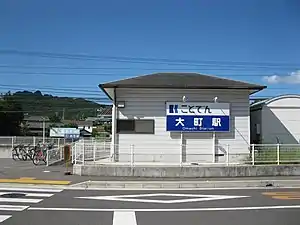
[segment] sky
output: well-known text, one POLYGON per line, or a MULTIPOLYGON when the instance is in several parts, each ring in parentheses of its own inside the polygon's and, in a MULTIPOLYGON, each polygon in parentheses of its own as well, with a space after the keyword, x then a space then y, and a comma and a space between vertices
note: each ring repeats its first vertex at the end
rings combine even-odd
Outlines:
POLYGON ((86 1, 56 0, 49 1, 31 0, 22 1, 12 0, 0 0, 0 25, 1 29, 0 42, 0 91, 36 90, 60 96, 84 97, 91 100, 106 101, 97 84, 156 72, 196 72, 215 75, 232 79, 245 81, 269 86, 268 88, 254 96, 269 97, 285 94, 300 94, 300 0, 250 0, 246 1, 234 0, 153 0, 149 1, 135 0, 86 1))

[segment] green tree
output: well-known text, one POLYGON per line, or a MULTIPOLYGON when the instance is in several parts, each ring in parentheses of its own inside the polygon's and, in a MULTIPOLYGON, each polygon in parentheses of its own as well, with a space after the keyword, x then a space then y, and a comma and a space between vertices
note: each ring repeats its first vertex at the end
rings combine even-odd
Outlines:
POLYGON ((61 118, 56 114, 53 115, 49 117, 50 122, 55 123, 60 123, 61 122, 61 118))
POLYGON ((63 127, 68 128, 78 128, 78 125, 74 123, 69 123, 71 124, 67 124, 63 125, 63 127))
POLYGON ((28 123, 25 121, 24 121, 21 123, 21 127, 20 131, 21 129, 21 134, 25 136, 27 136, 30 132, 28 123))
POLYGON ((20 104, 15 101, 10 92, 9 92, 3 96, 0 100, 0 128, 1 126, 0 132, 0 136, 7 136, 20 135, 21 133, 21 124, 24 118, 24 116, 22 108, 20 104))
POLYGON ((111 134, 112 132, 112 125, 110 124, 105 124, 104 126, 104 130, 109 133, 111 134))

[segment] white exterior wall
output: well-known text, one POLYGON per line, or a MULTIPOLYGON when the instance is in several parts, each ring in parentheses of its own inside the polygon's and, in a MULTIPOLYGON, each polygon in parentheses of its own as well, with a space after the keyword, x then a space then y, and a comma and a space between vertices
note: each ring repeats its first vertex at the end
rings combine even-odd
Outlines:
POLYGON ((78 129, 88 131, 86 132, 92 133, 94 127, 92 126, 78 126, 78 129))
MULTIPOLYGON (((116 134, 116 143, 118 146, 115 153, 119 156, 119 161, 130 161, 130 145, 134 145, 134 161, 144 162, 157 161, 176 163, 180 162, 181 152, 181 140, 180 133, 176 132, 166 132, 166 107, 165 102, 170 101, 181 102, 183 94, 188 97, 188 101, 199 102, 213 102, 213 97, 218 96, 218 102, 230 103, 231 125, 231 132, 217 133, 216 136, 219 145, 218 152, 223 153, 227 153, 227 145, 230 145, 231 160, 238 160, 237 154, 244 153, 243 157, 247 157, 249 152, 248 148, 250 143, 250 127, 249 104, 249 92, 245 90, 234 91, 234 90, 221 91, 216 90, 212 91, 206 90, 183 90, 161 89, 116 89, 116 93, 117 101, 125 101, 125 108, 117 109, 117 119, 155 119, 155 134, 116 134)), ((184 133, 183 144, 185 145, 183 159, 187 162, 212 162, 213 150, 213 144, 212 133, 184 133)), ((219 158, 219 162, 225 162, 226 155, 219 158)))
POLYGON ((262 135, 263 143, 268 144, 277 143, 276 137, 278 137, 279 141, 284 144, 294 144, 299 143, 300 137, 300 98, 290 97, 282 98, 271 102, 263 107, 262 114, 263 125, 262 128, 262 135))

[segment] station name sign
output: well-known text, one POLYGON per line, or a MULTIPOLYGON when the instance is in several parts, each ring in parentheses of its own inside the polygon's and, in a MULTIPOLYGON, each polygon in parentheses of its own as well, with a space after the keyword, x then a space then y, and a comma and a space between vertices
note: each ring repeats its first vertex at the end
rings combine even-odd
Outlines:
POLYGON ((202 132, 226 132, 230 131, 230 107, 229 103, 218 103, 196 102, 190 102, 186 103, 180 102, 166 102, 166 125, 167 131, 171 131, 202 132))

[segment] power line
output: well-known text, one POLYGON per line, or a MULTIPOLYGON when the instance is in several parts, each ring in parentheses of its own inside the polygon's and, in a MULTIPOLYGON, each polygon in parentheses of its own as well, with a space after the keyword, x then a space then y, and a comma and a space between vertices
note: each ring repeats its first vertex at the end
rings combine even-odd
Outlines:
POLYGON ((180 59, 178 60, 162 58, 157 58, 135 57, 128 57, 106 56, 101 56, 82 54, 75 54, 55 53, 32 51, 7 50, 6 50, 0 50, 0 54, 9 55, 32 56, 36 57, 51 58, 69 59, 76 60, 93 60, 100 61, 98 60, 109 61, 121 62, 132 63, 163 64, 174 65, 202 65, 198 63, 203 63, 211 65, 223 65, 242 66, 263 67, 267 66, 270 67, 286 66, 293 67, 298 67, 299 69, 299 64, 295 63, 269 62, 241 62, 227 61, 191 60, 180 59))
POLYGON ((10 74, 21 75, 39 75, 39 76, 43 75, 47 75, 70 76, 111 76, 116 75, 118 74, 112 73, 78 73, 74 73, 56 72, 31 72, 13 71, 0 71, 0 75, 10 74))
MULTIPOLYGON (((52 89, 51 91, 51 89, 45 90, 44 88, 44 92, 54 91, 56 95, 57 94, 65 94, 76 95, 91 96, 95 96, 96 98, 97 94, 99 96, 100 94, 105 95, 99 91, 101 90, 98 91, 100 92, 96 92, 95 90, 94 94, 92 91, 85 91, 79 92, 81 91, 68 90, 70 91, 66 90, 62 91, 52 89)), ((20 88, 14 88, 12 87, 8 89, 11 89, 9 90, 20 91, 20 88)), ((29 87, 26 89, 36 89, 34 88, 29 88, 29 87)), ((43 91, 39 89, 38 91, 42 91, 41 92, 43 91)), ((4 89, 2 88, 0 87, 0 89, 4 89)), ((72 97, 71 95, 70 97, 72 97)))
MULTIPOLYGON (((96 86, 94 87, 100 90, 96 91, 98 90, 90 90, 90 88, 70 87, 65 86, 67 87, 44 86, 24 85, 10 85, 0 84, 0 89, 5 89, 5 88, 13 90, 20 90, 21 88, 28 89, 26 90, 31 89, 38 90, 42 92, 45 91, 61 91, 57 93, 76 94, 92 94, 92 93, 96 95, 103 94, 101 90, 96 86)), ((290 90, 290 87, 271 87, 267 89, 276 90, 290 90)))
MULTIPOLYGON (((70 70, 141 70, 145 71, 148 70, 152 71, 157 70, 163 71, 178 70, 197 70, 201 69, 208 70, 221 71, 225 70, 234 71, 244 71, 244 70, 248 71, 253 70, 262 69, 264 68, 251 68, 243 67, 235 68, 234 69, 232 65, 214 65, 213 67, 210 65, 204 65, 198 66, 195 68, 152 68, 130 67, 81 67, 59 66, 38 66, 18 65, 0 65, 0 68, 10 68, 14 69, 18 68, 25 69, 49 69, 70 70), (217 68, 220 67, 222 68, 217 68), (228 67, 230 68, 225 68, 228 67)), ((277 67, 276 70, 296 69, 293 67, 294 68, 277 67)), ((267 67, 264 69, 275 69, 273 68, 267 68, 267 67)))
MULTIPOLYGON (((0 110, 0 112, 13 113, 32 113, 30 112, 35 113, 45 113, 45 110, 11 110, 13 111, 7 110, 0 110)), ((70 108, 72 109, 66 109, 66 110, 65 114, 66 113, 74 111, 78 111, 79 113, 81 112, 77 110, 79 109, 70 108)), ((57 109, 47 109, 47 112, 59 112, 59 110, 57 109)), ((97 109, 95 108, 80 108, 83 110, 92 110, 90 111, 97 109)), ((82 112, 85 113, 86 113, 86 111, 82 112)), ((62 107, 62 109, 61 112, 63 109, 62 107)))
MULTIPOLYGON (((11 74, 18 75, 34 75, 43 76, 47 75, 56 76, 99 76, 97 77, 106 76, 114 76, 123 77, 123 79, 128 78, 129 78, 133 75, 128 74, 112 73, 76 73, 56 72, 33 72, 13 71, 0 71, 0 76, 3 75, 11 74)), ((242 73, 244 74, 233 74, 219 75, 219 77, 224 78, 230 79, 230 77, 263 77, 265 76, 276 75, 275 73, 271 74, 246 74, 242 73)), ((201 72, 195 70, 193 72, 201 74, 201 72)), ((177 71, 173 71, 171 72, 175 72, 177 71)))

